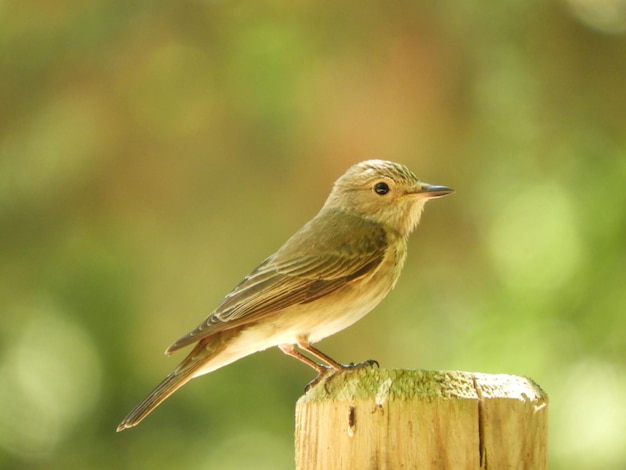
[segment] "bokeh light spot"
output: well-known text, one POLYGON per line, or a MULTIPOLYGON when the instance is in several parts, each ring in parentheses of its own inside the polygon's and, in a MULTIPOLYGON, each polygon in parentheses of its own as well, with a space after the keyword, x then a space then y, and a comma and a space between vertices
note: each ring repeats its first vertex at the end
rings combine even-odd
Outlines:
POLYGON ((567 194, 557 186, 549 184, 541 184, 528 187, 507 204, 503 205, 492 226, 489 241, 489 245, 494 262, 501 273, 503 280, 514 290, 537 293, 550 292, 568 282, 581 262, 581 242, 576 230, 572 204, 567 194))
POLYGON ((66 436, 76 422, 94 406, 100 385, 101 369, 95 348, 90 338, 77 324, 68 321, 52 311, 47 311, 38 316, 30 318, 18 340, 8 348, 8 352, 0 365, 1 376, 0 399, 4 405, 0 409, 0 446, 12 453, 33 459, 45 456, 66 436))
POLYGON ((560 461, 570 463, 566 468, 588 469, 609 468, 624 468, 626 461, 623 438, 626 433, 626 374, 610 363, 594 361, 584 361, 571 368, 561 388, 553 395, 553 419, 555 429, 559 429, 559 433, 552 433, 553 448, 560 461))
POLYGON ((572 12, 577 19, 587 26, 597 31, 614 34, 619 33, 624 33, 626 30, 626 0, 566 0, 572 12))

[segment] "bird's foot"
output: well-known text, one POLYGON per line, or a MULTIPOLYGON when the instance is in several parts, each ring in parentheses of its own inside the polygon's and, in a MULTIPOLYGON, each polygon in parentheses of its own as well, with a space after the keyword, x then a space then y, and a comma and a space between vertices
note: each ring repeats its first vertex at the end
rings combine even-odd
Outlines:
POLYGON ((380 367, 378 361, 370 359, 360 363, 338 364, 340 367, 335 367, 318 364, 318 374, 305 388, 305 392, 307 392, 313 387, 339 373, 346 371, 356 370, 361 368, 380 367))
POLYGON ((365 367, 372 367, 376 366, 379 369, 380 365, 378 361, 373 359, 369 359, 365 361, 360 363, 350 363, 346 365, 342 365, 344 369, 349 370, 357 369, 365 367))
POLYGON ((339 371, 332 367, 320 364, 319 365, 318 374, 312 381, 308 383, 304 390, 306 394, 309 390, 323 380, 333 375, 339 371))

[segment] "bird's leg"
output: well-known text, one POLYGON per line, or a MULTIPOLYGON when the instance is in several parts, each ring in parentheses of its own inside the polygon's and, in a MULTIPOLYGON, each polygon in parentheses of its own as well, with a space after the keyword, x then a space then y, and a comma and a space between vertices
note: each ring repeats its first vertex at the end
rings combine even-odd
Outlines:
POLYGON ((307 352, 318 359, 325 362, 332 368, 336 371, 355 368, 363 366, 372 366, 374 365, 379 366, 378 361, 370 359, 358 364, 351 363, 347 365, 342 364, 332 359, 328 356, 316 348, 311 345, 304 337, 300 337, 297 344, 299 348, 307 352))
POLYGON ((299 348, 307 352, 316 358, 324 362, 336 371, 344 370, 347 367, 339 363, 320 351, 316 348, 311 345, 307 339, 300 337, 297 344, 299 348))
POLYGON ((303 338, 298 338, 298 346, 305 351, 307 351, 315 357, 325 362, 330 365, 319 364, 296 350, 293 344, 278 345, 282 352, 299 360, 312 368, 318 372, 318 375, 305 387, 305 391, 307 391, 318 383, 330 373, 334 373, 345 368, 344 366, 338 363, 316 349, 310 346, 307 340, 303 338))
POLYGON ((369 360, 359 364, 354 364, 344 365, 332 359, 328 356, 312 346, 305 337, 298 337, 296 346, 329 365, 320 364, 316 362, 295 349, 295 345, 291 344, 278 345, 282 352, 297 359, 317 371, 318 373, 317 377, 306 386, 305 390, 308 390, 319 382, 330 373, 333 374, 347 369, 351 369, 364 366, 378 366, 378 362, 374 360, 369 360))
POLYGON ((296 350, 293 344, 285 344, 283 345, 279 345, 279 347, 283 353, 295 358, 317 371, 320 376, 328 371, 328 367, 322 364, 317 363, 296 350))

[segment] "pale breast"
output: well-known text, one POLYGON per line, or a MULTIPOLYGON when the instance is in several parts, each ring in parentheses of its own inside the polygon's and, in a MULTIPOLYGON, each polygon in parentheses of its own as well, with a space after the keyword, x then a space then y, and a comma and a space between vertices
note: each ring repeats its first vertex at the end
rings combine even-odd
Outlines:
POLYGON ((288 329, 297 332, 295 336, 306 336, 313 343, 344 329, 356 322, 376 307, 395 285, 401 272, 406 256, 406 240, 395 233, 389 234, 389 247, 382 262, 375 271, 368 275, 355 281, 333 293, 308 304, 297 306, 284 312, 285 316, 284 326, 288 329))

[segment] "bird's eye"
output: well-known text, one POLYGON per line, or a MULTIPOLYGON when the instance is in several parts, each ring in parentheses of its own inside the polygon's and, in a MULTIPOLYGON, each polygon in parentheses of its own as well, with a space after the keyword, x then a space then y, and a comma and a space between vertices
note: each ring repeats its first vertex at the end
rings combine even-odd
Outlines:
POLYGON ((379 182, 375 184, 373 188, 375 193, 382 196, 388 193, 390 189, 388 184, 384 182, 379 182))

